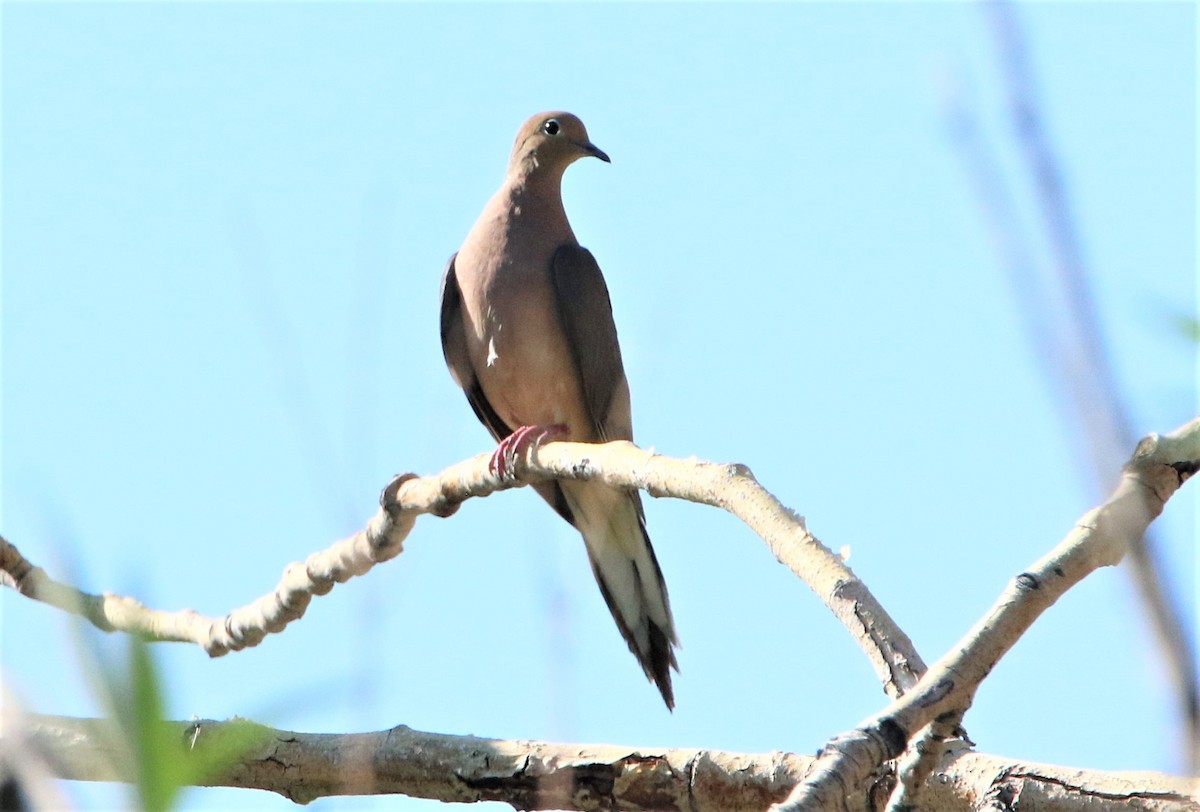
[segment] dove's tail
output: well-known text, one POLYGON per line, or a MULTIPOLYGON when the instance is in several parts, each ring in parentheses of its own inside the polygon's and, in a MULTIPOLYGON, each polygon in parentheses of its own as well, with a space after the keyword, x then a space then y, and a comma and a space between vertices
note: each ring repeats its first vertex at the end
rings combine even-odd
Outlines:
POLYGON ((563 491, 577 527, 583 536, 595 577, 612 615, 626 642, 650 680, 658 687, 668 708, 675 707, 669 669, 678 670, 674 649, 677 643, 666 586, 647 533, 639 495, 597 483, 562 481, 563 491))

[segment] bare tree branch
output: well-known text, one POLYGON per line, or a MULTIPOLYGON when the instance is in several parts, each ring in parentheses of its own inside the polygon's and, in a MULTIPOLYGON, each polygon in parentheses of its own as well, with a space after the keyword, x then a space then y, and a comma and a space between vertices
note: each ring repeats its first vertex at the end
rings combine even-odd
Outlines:
MULTIPOLYGON (((381 509, 364 530, 288 570, 279 590, 253 603, 262 623, 251 641, 299 616, 312 596, 397 554, 418 513, 451 516, 463 500, 550 476, 589 479, 718 506, 735 514, 765 539, 778 558, 807 582, 854 634, 883 675, 890 693, 905 693, 888 710, 830 743, 813 764, 783 756, 739 761, 733 771, 743 781, 766 775, 767 795, 749 802, 723 784, 712 790, 715 809, 759 808, 783 794, 775 791, 804 774, 808 777, 779 809, 878 808, 896 782, 886 762, 905 752, 912 734, 930 726, 923 750, 943 768, 925 784, 920 801, 932 809, 957 809, 967 795, 976 803, 1012 797, 1053 798, 1057 792, 1105 808, 1134 799, 1148 809, 1193 802, 1178 784, 1119 784, 1124 790, 1094 789, 1073 771, 1065 778, 1042 769, 1006 766, 996 773, 968 773, 976 779, 948 782, 956 794, 941 807, 948 775, 980 756, 950 747, 939 752, 935 743, 956 725, 991 668, 1045 609, 1073 585, 1100 566, 1115 565, 1179 486, 1200 467, 1200 422, 1198 418, 1171 435, 1143 439, 1109 502, 1087 514, 1056 549, 1013 582, 987 616, 907 694, 903 684, 923 667, 903 635, 840 560, 808 533, 802 520, 758 484, 746 467, 665 458, 623 442, 598 445, 554 442, 529 448, 516 462, 516 481, 502 481, 490 471, 484 454, 429 477, 399 476, 384 490, 381 509)), ((328 793, 401 792, 447 800, 504 800, 520 808, 702 809, 699 770, 711 764, 729 773, 716 754, 682 750, 649 755, 624 748, 532 745, 430 736, 399 728, 374 734, 318 736, 270 732, 279 743, 229 780, 232 785, 275 789, 301 802, 328 793), (392 769, 404 771, 404 783, 389 783, 392 769), (411 760, 387 756, 397 745, 411 760), (324 753, 310 763, 309 749, 324 753)), ((69 588, 49 581, 5 542, 0 555, 7 584, 85 615, 102 626, 147 634, 201 628, 209 641, 212 629, 244 628, 231 620, 194 623, 195 613, 155 613, 125 599, 102 595, 93 616, 80 608, 69 588)), ((64 777, 122 780, 110 748, 96 766, 83 767, 64 756, 54 769, 64 777)), ((51 753, 104 749, 105 733, 63 734, 61 720, 54 722, 51 753)), ((188 742, 223 729, 206 722, 185 731, 188 742)), ((918 759, 908 783, 915 785, 928 768, 918 759)))
MULTIPOLYGON (((254 729, 255 747, 242 755, 230 771, 204 785, 267 790, 303 804, 328 795, 400 794, 446 802, 501 801, 517 809, 608 810, 687 810, 691 812, 757 812, 782 797, 812 766, 813 758, 781 753, 743 754, 701 750, 524 742, 424 733, 404 727, 362 734, 313 734, 271 729, 243 720, 228 722, 167 722, 180 759, 205 748, 219 748, 228 737, 245 741, 247 728, 254 729)), ((1129 810, 1200 810, 1187 780, 1149 773, 1100 773, 1033 764, 946 748, 938 763, 938 778, 923 796, 924 811, 966 812, 998 804, 1009 809, 1019 797, 1023 808, 1125 812, 1129 810)), ((27 735, 30 745, 44 752, 61 778, 85 781, 127 781, 111 726, 105 720, 29 715, 27 735)), ((857 812, 875 809, 876 786, 847 792, 838 808, 857 812)))
POLYGON ((1085 514, 1062 542, 1027 571, 1017 576, 977 625, 924 675, 917 686, 881 713, 828 743, 810 774, 775 812, 838 809, 847 788, 863 787, 886 761, 902 755, 914 734, 938 720, 957 717, 969 708, 980 684, 1036 619, 1070 588, 1101 566, 1115 566, 1182 484, 1200 468, 1200 416, 1168 436, 1151 435, 1141 441, 1127 465, 1114 492, 1104 504, 1085 514))
POLYGON ((298 564, 289 565, 274 591, 222 618, 210 618, 190 610, 171 613, 148 609, 134 599, 110 595, 93 596, 59 583, 25 560, 14 546, 0 537, 0 568, 3 582, 27 596, 81 615, 102 630, 138 633, 152 640, 193 642, 214 657, 260 643, 267 633, 278 632, 302 616, 313 596, 327 594, 335 584, 366 573, 373 565, 397 556, 418 514, 450 516, 464 500, 548 478, 598 479, 617 487, 640 488, 655 496, 668 496, 719 507, 737 516, 766 542, 776 557, 812 588, 851 633, 870 660, 887 693, 894 698, 915 684, 926 667, 909 639, 846 564, 808 532, 803 519, 759 485, 747 467, 662 457, 621 441, 602 445, 553 442, 532 448, 518 458, 514 479, 501 479, 488 468, 490 455, 483 454, 428 477, 398 476, 383 490, 380 509, 363 530, 298 564))

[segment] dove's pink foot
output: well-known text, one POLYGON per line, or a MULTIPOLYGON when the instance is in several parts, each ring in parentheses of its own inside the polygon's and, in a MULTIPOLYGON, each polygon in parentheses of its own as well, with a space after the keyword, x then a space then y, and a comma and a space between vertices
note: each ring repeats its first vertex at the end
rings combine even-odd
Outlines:
POLYGON ((500 441, 489 462, 489 470, 503 479, 512 477, 517 455, 523 452, 526 446, 538 444, 548 437, 563 436, 567 434, 567 426, 561 424, 530 426, 522 426, 500 441))

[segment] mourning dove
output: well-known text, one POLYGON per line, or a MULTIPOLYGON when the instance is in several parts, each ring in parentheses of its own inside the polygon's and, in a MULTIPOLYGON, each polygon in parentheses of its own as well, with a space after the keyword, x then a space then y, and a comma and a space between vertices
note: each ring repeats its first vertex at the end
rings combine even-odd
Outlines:
MULTIPOLYGON (((560 190, 564 170, 577 159, 590 156, 609 162, 608 155, 591 143, 582 121, 567 112, 547 112, 528 119, 518 132, 504 181, 447 265, 442 283, 441 336, 445 358, 455 382, 463 389, 478 418, 499 442, 492 466, 504 475, 520 445, 550 434, 582 443, 632 439, 630 398, 606 285, 593 255, 578 244, 565 213, 560 190)), ((596 581, 621 633, 649 679, 656 684, 669 709, 674 705, 669 668, 679 669, 673 649, 677 642, 665 583, 649 540, 639 494, 593 481, 562 480, 533 485, 540 495, 582 534, 596 581)))

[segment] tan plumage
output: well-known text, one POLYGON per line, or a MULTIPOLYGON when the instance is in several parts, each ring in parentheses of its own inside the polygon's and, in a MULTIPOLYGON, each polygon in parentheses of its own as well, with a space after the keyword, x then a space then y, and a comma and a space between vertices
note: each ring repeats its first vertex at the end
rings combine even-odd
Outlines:
MULTIPOLYGON (((524 426, 563 426, 568 440, 586 442, 632 439, 630 400, 606 284, 592 255, 577 242, 564 211, 560 191, 563 172, 576 159, 587 156, 610 159, 591 143, 580 119, 566 112, 549 112, 528 119, 518 133, 504 181, 447 265, 442 287, 441 333, 446 363, 479 418, 498 441, 524 426)), ((599 587, 629 647, 670 708, 674 706, 669 668, 678 669, 674 653, 676 638, 665 585, 648 537, 639 495, 594 482, 564 481, 536 485, 538 493, 581 532, 599 587)))

